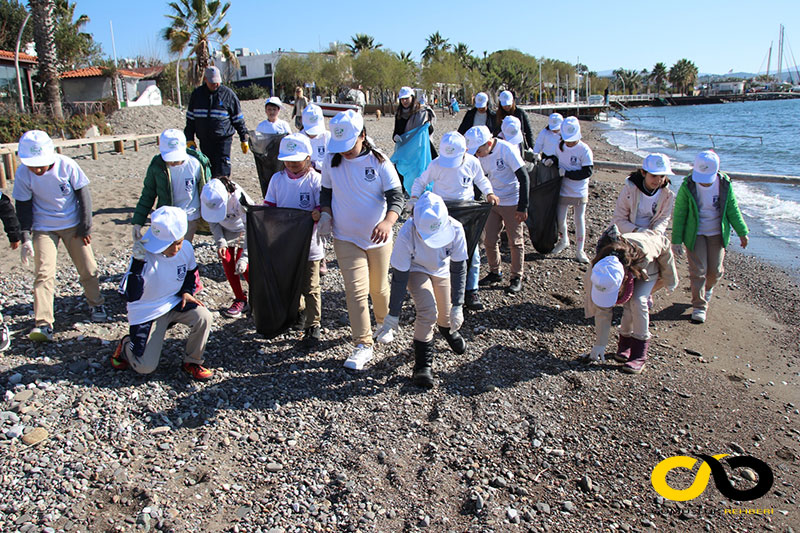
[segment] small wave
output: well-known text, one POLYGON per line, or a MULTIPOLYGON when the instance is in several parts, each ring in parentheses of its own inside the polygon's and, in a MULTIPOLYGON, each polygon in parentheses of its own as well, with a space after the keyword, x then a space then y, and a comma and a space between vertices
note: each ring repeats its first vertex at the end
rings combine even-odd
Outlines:
POLYGON ((765 226, 765 233, 791 244, 796 247, 800 247, 800 203, 794 200, 781 197, 781 192, 788 193, 790 191, 780 191, 778 186, 762 191, 757 187, 742 183, 735 183, 734 190, 740 207, 747 216, 758 219, 765 226))

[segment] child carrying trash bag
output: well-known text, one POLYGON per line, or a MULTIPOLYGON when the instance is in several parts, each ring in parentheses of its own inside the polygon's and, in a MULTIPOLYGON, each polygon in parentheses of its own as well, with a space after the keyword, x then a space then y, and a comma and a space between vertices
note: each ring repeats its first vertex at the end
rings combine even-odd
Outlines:
POLYGON ((431 192, 426 192, 414 203, 413 216, 400 229, 390 261, 393 269, 389 310, 389 314, 377 332, 377 340, 382 343, 386 337, 392 339, 399 328, 399 318, 406 290, 410 292, 416 307, 414 339, 415 362, 412 377, 413 384, 430 389, 434 384, 432 369, 434 353, 433 337, 435 324, 455 353, 462 354, 466 351, 466 342, 459 332, 464 320, 463 308, 464 288, 466 281, 468 255, 465 235, 462 225, 450 216, 441 197, 431 192))

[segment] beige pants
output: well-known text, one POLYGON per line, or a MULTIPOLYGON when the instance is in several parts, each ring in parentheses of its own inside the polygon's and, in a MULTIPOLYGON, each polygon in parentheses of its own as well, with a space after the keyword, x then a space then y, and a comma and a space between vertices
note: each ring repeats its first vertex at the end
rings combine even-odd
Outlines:
POLYGON ((100 292, 96 263, 91 246, 84 244, 82 238, 78 237, 76 233, 77 227, 55 231, 34 231, 32 239, 34 250, 34 270, 35 274, 34 289, 34 309, 35 323, 37 327, 48 326, 52 327, 54 323, 54 298, 58 243, 62 241, 79 275, 80 282, 84 289, 84 294, 91 307, 104 304, 104 298, 100 292))
POLYGON ((304 277, 302 292, 304 305, 305 321, 305 327, 320 326, 321 312, 321 297, 319 267, 320 261, 307 261, 304 277))
POLYGON ((198 229, 198 227, 202 219, 199 218, 194 220, 188 221, 187 226, 187 231, 184 237, 184 240, 189 240, 187 241, 192 242, 195 235, 198 229))
POLYGON ((524 224, 516 221, 515 214, 517 210, 517 206, 493 206, 487 220, 485 228, 485 246, 488 265, 491 272, 500 274, 501 260, 499 243, 501 230, 505 226, 511 252, 511 277, 522 277, 523 271, 524 247, 524 224))
POLYGON ((411 272, 409 275, 408 290, 414 301, 416 311, 414 339, 423 342, 430 342, 434 335, 434 325, 438 324, 443 327, 449 328, 451 301, 449 278, 442 278, 419 272, 411 272))
POLYGON ((127 343, 125 347, 126 359, 137 373, 144 374, 150 374, 157 368, 161 354, 165 335, 170 324, 177 323, 186 325, 191 328, 187 339, 184 363, 191 363, 202 364, 204 360, 204 353, 213 321, 212 313, 202 306, 197 306, 195 309, 183 312, 172 310, 157 319, 152 326, 145 350, 141 358, 134 358, 127 343))
POLYGON ((353 342, 370 347, 373 343, 367 298, 371 296, 376 323, 380 326, 388 313, 390 290, 388 275, 392 245, 391 240, 382 246, 365 250, 347 241, 334 239, 334 249, 344 282, 347 308, 351 326, 353 342))
POLYGON ((693 308, 706 310, 709 304, 705 299, 704 291, 712 289, 724 272, 723 263, 725 252, 721 235, 707 236, 697 235, 694 250, 686 249, 688 262, 693 308))

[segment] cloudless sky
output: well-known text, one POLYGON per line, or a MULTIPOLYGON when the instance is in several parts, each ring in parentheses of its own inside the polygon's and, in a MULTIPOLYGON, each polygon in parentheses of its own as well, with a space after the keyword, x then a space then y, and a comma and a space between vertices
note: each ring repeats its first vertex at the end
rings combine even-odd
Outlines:
MULTIPOLYGON (((781 23, 786 26, 785 38, 794 48, 795 59, 800 63, 800 0, 731 0, 727 1, 673 0, 666 2, 618 1, 473 1, 432 1, 408 0, 401 2, 232 0, 227 17, 233 31, 228 43, 232 49, 244 47, 264 53, 281 49, 307 52, 324 50, 333 41, 348 42, 355 33, 367 33, 392 51, 411 51, 417 61, 429 35, 438 31, 452 43, 465 42, 477 55, 511 47, 533 55, 586 64, 593 72, 619 68, 651 69, 656 62, 663 61, 668 67, 681 58, 691 59, 702 73, 753 72, 765 68, 770 41, 774 41, 772 70, 776 68, 778 30, 781 23)), ((72 0, 77 3, 76 14, 87 14, 91 20, 87 28, 109 57, 112 53, 109 19, 113 21, 118 58, 138 55, 168 57, 159 32, 169 24, 165 16, 170 10, 166 1, 72 0)))

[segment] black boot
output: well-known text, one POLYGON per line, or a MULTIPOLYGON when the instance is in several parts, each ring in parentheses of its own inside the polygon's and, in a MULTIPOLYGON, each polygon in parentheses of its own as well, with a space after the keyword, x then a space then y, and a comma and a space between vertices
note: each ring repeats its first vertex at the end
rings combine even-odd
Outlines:
POLYGON ((462 337, 458 331, 451 333, 449 328, 438 326, 440 332, 444 337, 451 348, 456 354, 464 354, 466 350, 466 340, 462 337))
POLYGON ((413 342, 415 353, 415 363, 412 376, 412 381, 416 386, 429 389, 434 386, 434 382, 432 373, 433 349, 433 341, 425 342, 414 340, 413 342))

